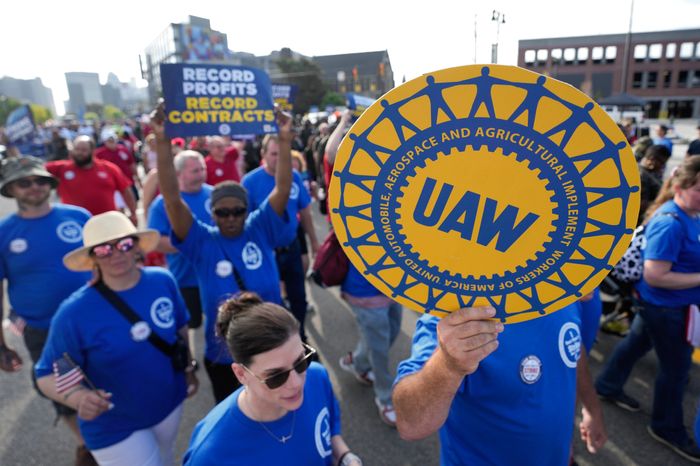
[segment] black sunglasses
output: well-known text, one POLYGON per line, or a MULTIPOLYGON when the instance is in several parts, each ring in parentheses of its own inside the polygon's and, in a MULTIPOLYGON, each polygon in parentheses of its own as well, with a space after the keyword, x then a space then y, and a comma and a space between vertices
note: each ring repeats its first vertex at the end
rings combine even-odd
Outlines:
POLYGON ((242 367, 262 383, 266 385, 270 389, 276 389, 284 385, 287 381, 292 370, 295 370, 298 374, 302 374, 307 370, 311 356, 316 353, 316 349, 304 343, 302 343, 306 350, 306 354, 297 360, 294 364, 292 368, 279 372, 263 379, 259 377, 244 365, 241 364, 242 367))
POLYGON ((97 258, 106 258, 112 256, 116 249, 124 253, 131 251, 136 245, 138 241, 138 238, 132 237, 125 237, 113 243, 104 243, 93 247, 90 251, 90 255, 91 255, 97 258))
POLYGON ((16 180, 15 183, 17 186, 23 189, 26 189, 30 187, 34 184, 38 186, 45 186, 51 184, 51 179, 46 177, 38 177, 34 178, 24 178, 16 180))
POLYGON ((233 208, 220 208, 214 209, 213 213, 218 217, 222 217, 222 218, 231 216, 238 217, 244 215, 247 211, 247 207, 237 207, 233 208))

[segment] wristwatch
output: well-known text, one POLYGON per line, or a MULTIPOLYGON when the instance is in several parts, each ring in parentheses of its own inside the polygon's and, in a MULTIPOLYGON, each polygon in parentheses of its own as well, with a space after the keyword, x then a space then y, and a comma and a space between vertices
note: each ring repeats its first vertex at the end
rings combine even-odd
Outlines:
POLYGON ((363 465, 361 458, 352 452, 348 451, 341 456, 338 466, 349 466, 354 464, 361 466, 363 465))

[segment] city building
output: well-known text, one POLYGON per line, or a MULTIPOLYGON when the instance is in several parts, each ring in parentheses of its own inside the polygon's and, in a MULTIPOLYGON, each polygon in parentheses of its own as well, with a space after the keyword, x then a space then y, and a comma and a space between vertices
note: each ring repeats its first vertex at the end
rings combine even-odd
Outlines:
POLYGON ((548 75, 577 87, 597 101, 615 94, 626 93, 644 100, 647 118, 700 118, 700 29, 682 30, 539 39, 519 41, 518 66, 548 75))
POLYGON ((330 90, 343 94, 347 92, 352 92, 377 98, 394 87, 394 79, 388 52, 380 51, 354 53, 313 57, 313 61, 321 68, 323 81, 330 90))
POLYGON ((40 78, 28 79, 18 79, 10 77, 2 77, 0 80, 0 94, 12 98, 16 99, 24 103, 34 103, 40 105, 49 109, 55 117, 56 113, 53 97, 53 94, 50 88, 44 86, 40 78))
POLYGON ((76 115, 80 115, 86 112, 87 106, 90 104, 104 105, 104 99, 98 73, 86 72, 67 72, 65 74, 69 95, 69 99, 66 103, 66 113, 71 113, 76 115))

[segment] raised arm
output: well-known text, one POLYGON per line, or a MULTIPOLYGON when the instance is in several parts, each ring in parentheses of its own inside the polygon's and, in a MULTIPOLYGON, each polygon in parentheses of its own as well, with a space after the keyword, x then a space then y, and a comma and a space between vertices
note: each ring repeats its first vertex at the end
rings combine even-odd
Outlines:
POLYGON ((164 129, 165 113, 164 104, 162 100, 151 115, 151 126, 156 137, 157 164, 159 188, 162 195, 167 214, 174 234, 180 241, 185 239, 193 223, 193 217, 189 208, 180 195, 177 177, 172 156, 170 139, 166 135, 164 129))
POLYGON ((292 181, 291 150, 291 144, 294 137, 292 129, 292 117, 281 112, 277 113, 277 121, 279 129, 278 137, 279 147, 279 155, 276 168, 275 177, 275 186, 269 196, 268 201, 270 205, 277 214, 282 216, 286 209, 291 189, 292 181))
POLYGON ((476 371, 481 361, 498 348, 498 334, 504 329, 503 324, 491 319, 495 314, 495 309, 482 307, 461 309, 442 319, 437 326, 438 345, 433 354, 419 371, 402 379, 394 388, 393 402, 397 417, 397 429, 402 438, 408 440, 416 440, 424 438, 437 431, 446 421, 453 399, 465 376, 476 371))
POLYGON ((348 109, 342 114, 340 121, 333 132, 328 139, 325 150, 326 157, 329 164, 333 165, 335 160, 338 148, 345 134, 345 129, 352 117, 353 111, 348 109))

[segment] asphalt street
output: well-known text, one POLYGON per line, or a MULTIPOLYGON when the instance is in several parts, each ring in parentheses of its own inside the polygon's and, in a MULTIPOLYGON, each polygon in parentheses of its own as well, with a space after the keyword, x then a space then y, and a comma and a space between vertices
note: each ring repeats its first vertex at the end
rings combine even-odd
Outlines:
MULTIPOLYGON (((371 390, 358 384, 353 377, 340 369, 338 359, 356 344, 357 330, 352 312, 339 297, 337 289, 325 290, 308 283, 308 295, 316 310, 308 319, 307 330, 314 345, 318 347, 322 362, 329 371, 341 407, 343 435, 350 447, 363 458, 366 465, 401 465, 430 466, 439 464, 439 443, 436 435, 418 442, 407 442, 400 439, 395 430, 383 424, 378 417, 371 390)), ((54 416, 49 401, 41 398, 32 390, 29 364, 25 364, 20 373, 0 373, 0 466, 23 466, 36 465, 67 466, 73 464, 75 446, 67 428, 54 425, 54 416)), ((642 412, 630 413, 604 403, 605 420, 610 439, 604 449, 596 455, 589 454, 575 435, 574 454, 579 465, 677 465, 689 464, 649 437, 645 428, 649 421, 656 370, 656 357, 649 353, 636 367, 626 388, 629 394, 642 402, 642 412)), ((179 457, 185 451, 192 428, 213 406, 213 399, 206 374, 200 370, 200 392, 187 402, 177 444, 179 457)), ((409 354, 411 337, 417 314, 407 309, 404 313, 402 330, 391 352, 393 366, 409 354)), ((700 393, 700 370, 694 365, 685 397, 686 425, 692 426, 700 393)), ((601 334, 591 354, 591 368, 594 375, 600 371, 602 364, 620 338, 601 334)), ((25 361, 30 361, 20 339, 4 330, 9 345, 18 350, 25 361)), ((14 203, 0 198, 0 216, 14 211, 14 203)), ((674 151, 674 164, 680 160, 685 149, 678 145, 674 151)), ((325 228, 325 221, 317 215, 320 239, 325 228)), ((691 126, 683 129, 683 135, 691 139, 695 134, 691 126)), ((197 341, 200 360, 203 341, 200 330, 197 341)), ((547 444, 533 445, 532 449, 547 448, 547 444)), ((48 284, 36 284, 38 292, 48 284)))

